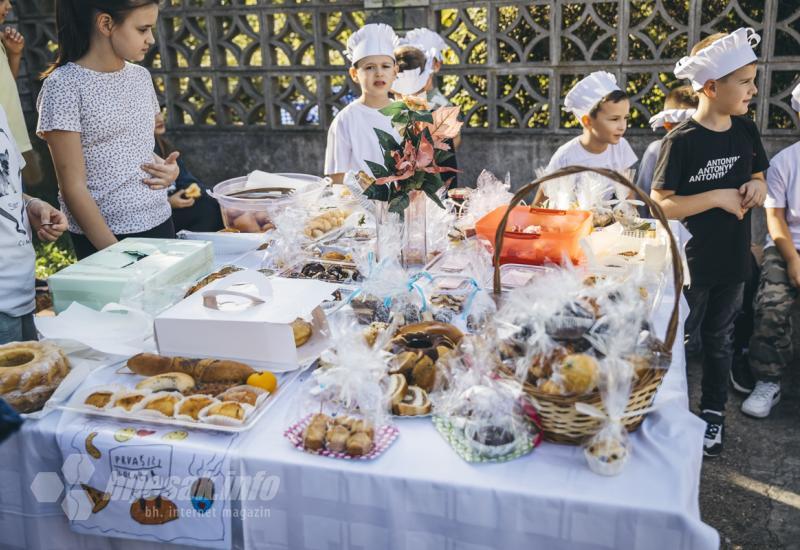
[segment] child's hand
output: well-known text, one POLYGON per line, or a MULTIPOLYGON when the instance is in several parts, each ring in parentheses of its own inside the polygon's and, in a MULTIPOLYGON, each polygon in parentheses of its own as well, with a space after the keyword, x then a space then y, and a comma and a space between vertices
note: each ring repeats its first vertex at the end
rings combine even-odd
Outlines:
POLYGON ((739 192, 742 197, 741 200, 742 206, 747 209, 757 206, 763 206, 766 198, 767 190, 766 183, 761 179, 752 179, 739 188, 739 192))
POLYGON ((10 27, 6 27, 3 32, 1 38, 9 56, 17 56, 21 55, 24 48, 24 37, 17 30, 10 27))
POLYGON ((166 189, 172 185, 179 175, 179 168, 177 164, 177 159, 180 153, 176 151, 170 154, 166 159, 162 159, 157 155, 154 154, 154 162, 143 164, 142 169, 153 177, 149 178, 143 179, 144 183, 154 190, 166 189))
POLYGON ((740 191, 736 189, 721 189, 716 191, 717 195, 717 207, 721 208, 737 217, 737 219, 742 220, 748 209, 744 207, 740 193, 740 191))
POLYGON ((170 204, 173 209, 179 209, 192 207, 195 203, 195 199, 186 197, 186 189, 177 192, 171 195, 168 199, 170 204))
POLYGON ((68 227, 67 219, 63 213, 42 200, 36 199, 28 203, 27 211, 31 226, 41 241, 50 242, 57 240, 68 227))

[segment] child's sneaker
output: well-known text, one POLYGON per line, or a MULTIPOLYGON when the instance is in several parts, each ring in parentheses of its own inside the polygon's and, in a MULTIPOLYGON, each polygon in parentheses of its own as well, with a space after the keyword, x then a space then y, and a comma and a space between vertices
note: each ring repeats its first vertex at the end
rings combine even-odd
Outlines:
POLYGON ((723 445, 723 438, 724 416, 717 411, 703 410, 699 417, 706 422, 706 429, 704 439, 703 448, 704 456, 709 457, 717 457, 722 453, 723 445))
POLYGON ((738 354, 734 357, 730 375, 731 386, 738 392, 745 394, 749 394, 753 391, 755 384, 755 379, 752 373, 747 354, 738 354))
POLYGON ((770 414, 771 408, 779 402, 781 393, 780 384, 772 382, 758 381, 749 397, 742 403, 741 410, 746 415, 758 418, 765 418, 770 414))

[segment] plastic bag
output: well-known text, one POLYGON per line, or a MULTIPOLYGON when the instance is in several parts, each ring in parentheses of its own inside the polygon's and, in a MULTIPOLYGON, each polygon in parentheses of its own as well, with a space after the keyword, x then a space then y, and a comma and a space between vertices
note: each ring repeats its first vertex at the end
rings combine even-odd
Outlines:
POLYGON ((308 220, 308 211, 295 206, 285 208, 275 216, 276 228, 274 232, 274 241, 264 252, 262 267, 281 270, 291 267, 300 258, 304 256, 303 248, 308 241, 304 234, 305 226, 308 220))
POLYGON ((379 349, 367 346, 353 316, 341 315, 329 321, 331 333, 331 347, 324 352, 320 360, 320 367, 314 371, 300 390, 299 398, 289 416, 289 428, 286 434, 296 447, 311 452, 339 458, 355 457, 373 458, 387 447, 396 436, 396 431, 387 412, 386 395, 381 383, 385 372, 385 361, 379 349))
POLYGON ((536 418, 529 415, 530 409, 524 406, 521 385, 514 381, 497 377, 494 371, 500 361, 494 337, 489 334, 480 337, 465 337, 457 352, 447 360, 449 380, 446 389, 434 395, 435 423, 439 431, 462 457, 471 462, 506 460, 520 456, 532 450, 540 439, 536 418))
POLYGON ((647 317, 649 309, 644 306, 641 287, 628 281, 590 275, 581 269, 568 266, 542 275, 527 286, 514 290, 496 316, 501 343, 500 347, 506 367, 514 372, 517 379, 534 385, 544 392, 559 395, 587 394, 597 390, 601 360, 613 350, 620 356, 636 362, 641 375, 646 368, 663 366, 668 356, 652 333, 647 317))
POLYGON ((456 220, 455 206, 452 200, 446 198, 446 192, 443 188, 440 192, 440 198, 445 206, 443 210, 431 200, 426 200, 426 218, 427 250, 429 255, 443 252, 449 247, 451 238, 451 230, 455 224, 456 220))
MULTIPOLYGON (((593 416, 604 418, 603 425, 599 432, 588 439, 584 445, 584 455, 591 470, 602 475, 610 476, 619 474, 630 456, 631 446, 630 439, 622 421, 630 395, 633 378, 633 367, 615 353, 606 357, 602 362, 601 386, 600 391, 605 413, 595 410, 593 416)), ((577 409, 585 413, 590 412, 585 404, 577 409)))
POLYGON ((462 217, 457 221, 456 225, 459 229, 464 230, 473 228, 476 222, 492 211, 501 206, 509 204, 514 195, 511 191, 510 174, 506 175, 505 181, 502 181, 489 171, 483 170, 478 177, 475 190, 470 194, 465 203, 462 212, 462 217))
POLYGON ((496 305, 488 286, 493 277, 492 255, 483 242, 476 240, 471 240, 449 250, 464 267, 457 273, 436 275, 423 288, 433 319, 441 322, 452 323, 464 331, 477 332, 482 330, 496 312, 496 305))

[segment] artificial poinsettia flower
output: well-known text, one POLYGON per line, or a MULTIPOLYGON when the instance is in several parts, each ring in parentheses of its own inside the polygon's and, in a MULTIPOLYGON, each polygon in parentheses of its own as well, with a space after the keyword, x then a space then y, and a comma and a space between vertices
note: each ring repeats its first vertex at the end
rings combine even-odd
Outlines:
POLYGON ((435 156, 434 145, 432 144, 423 136, 421 139, 417 152, 416 161, 416 170, 422 170, 428 173, 433 173, 453 172, 458 171, 454 168, 437 166, 435 162, 435 156))
POLYGON ((445 150, 450 150, 450 146, 444 140, 452 139, 459 135, 463 122, 458 120, 459 108, 455 106, 437 108, 432 113, 433 123, 421 122, 415 123, 415 132, 419 133, 427 129, 430 133, 434 141, 433 145, 436 149, 445 150))
POLYGON ((395 164, 395 175, 376 179, 376 184, 384 184, 392 182, 401 181, 410 178, 414 174, 417 161, 417 154, 411 141, 405 141, 402 156, 397 150, 390 152, 395 164))
POLYGON ((413 111, 429 111, 431 108, 426 99, 422 97, 410 95, 408 96, 403 96, 402 99, 403 103, 410 109, 413 111))

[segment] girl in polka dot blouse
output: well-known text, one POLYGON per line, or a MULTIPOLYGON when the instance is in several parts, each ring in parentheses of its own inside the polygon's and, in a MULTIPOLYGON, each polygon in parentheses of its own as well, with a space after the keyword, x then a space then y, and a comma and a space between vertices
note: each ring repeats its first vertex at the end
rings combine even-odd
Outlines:
POLYGON ((39 115, 37 134, 47 141, 53 159, 59 186, 59 200, 68 220, 73 243, 79 259, 129 236, 167 238, 175 237, 166 191, 179 175, 176 151, 163 159, 153 154, 155 116, 160 110, 149 71, 128 61, 142 61, 154 41, 153 31, 158 15, 158 0, 57 0, 59 50, 57 60, 47 72, 37 104, 39 115))

